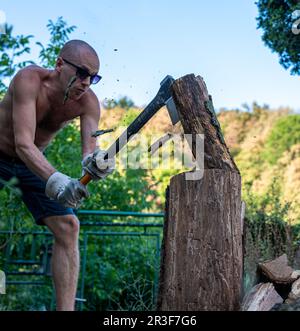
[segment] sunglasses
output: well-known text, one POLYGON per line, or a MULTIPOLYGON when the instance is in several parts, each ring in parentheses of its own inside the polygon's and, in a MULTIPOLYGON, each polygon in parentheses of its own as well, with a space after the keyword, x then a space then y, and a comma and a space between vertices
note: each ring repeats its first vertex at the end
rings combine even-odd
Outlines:
POLYGON ((93 84, 97 84, 102 78, 103 77, 97 74, 93 75, 92 75, 86 70, 78 66, 63 58, 62 57, 63 61, 77 69, 76 74, 77 77, 82 80, 87 79, 85 78, 90 77, 90 83, 93 84))

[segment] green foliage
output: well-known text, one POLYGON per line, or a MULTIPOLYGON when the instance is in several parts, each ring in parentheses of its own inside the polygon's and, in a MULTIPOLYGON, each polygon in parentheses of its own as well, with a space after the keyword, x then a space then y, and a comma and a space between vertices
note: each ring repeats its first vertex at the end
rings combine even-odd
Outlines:
MULTIPOLYGON (((113 175, 109 176, 109 180, 89 183, 89 190, 91 194, 90 198, 85 200, 81 208, 88 209, 109 209, 135 211, 151 209, 152 204, 146 199, 148 195, 155 194, 155 192, 149 189, 147 181, 148 175, 145 169, 127 169, 122 173, 116 170, 113 175)), ((78 127, 74 122, 60 132, 49 147, 46 152, 47 159, 60 171, 67 174, 72 177, 77 178, 81 177, 81 163, 80 132, 78 127)))
POLYGON ((268 105, 267 104, 263 104, 262 106, 258 104, 258 103, 254 101, 252 104, 252 113, 256 119, 258 119, 265 113, 270 109, 268 105))
POLYGON ((258 7, 259 15, 257 18, 259 28, 263 29, 263 34, 262 38, 266 45, 274 52, 279 53, 280 63, 285 69, 291 68, 291 74, 300 74, 300 34, 292 34, 292 26, 294 22, 292 16, 293 11, 300 9, 299 1, 295 0, 258 0, 256 3, 258 7))
MULTIPOLYGON (((6 92, 7 87, 3 81, 3 79, 12 77, 18 69, 20 69, 30 64, 36 64, 31 60, 20 61, 20 59, 31 52, 30 43, 31 39, 35 37, 31 35, 26 36, 22 35, 13 36, 13 26, 6 25, 6 34, 0 34, 0 99, 2 99, 6 92)), ((47 27, 50 33, 50 40, 47 46, 43 46, 41 42, 36 42, 41 48, 39 56, 42 65, 47 68, 54 67, 60 49, 69 38, 69 34, 75 30, 76 26, 68 26, 61 16, 59 17, 56 22, 49 20, 47 27)))
POLYGON ((108 110, 110 110, 116 107, 116 101, 113 99, 111 99, 105 98, 102 104, 103 104, 103 107, 108 110))
MULTIPOLYGON (((9 285, 9 292, 5 295, 1 295, 0 307, 0 311, 39 311, 50 310, 50 305, 52 298, 53 293, 50 284, 44 286, 28 285, 9 285)), ((48 283, 52 282, 49 278, 48 283)))
POLYGON ((135 105, 133 101, 128 97, 127 96, 123 96, 117 100, 113 99, 106 99, 103 104, 103 106, 107 109, 112 109, 116 107, 121 107, 119 108, 127 109, 135 107, 135 105))
POLYGON ((140 110, 139 110, 135 108, 129 108, 124 114, 120 122, 120 126, 126 126, 126 127, 130 125, 137 117, 140 113, 140 110))
POLYGON ((125 96, 121 98, 117 101, 117 106, 122 107, 120 108, 128 109, 135 106, 133 101, 129 98, 126 96, 125 96))
POLYGON ((26 54, 30 54, 30 49, 29 45, 30 43, 30 39, 34 37, 31 35, 26 36, 22 35, 13 36, 13 27, 6 25, 6 34, 0 34, 0 100, 6 92, 7 87, 3 81, 4 78, 9 78, 15 74, 16 70, 24 67, 29 64, 33 64, 33 61, 17 61, 15 60, 26 54))
MULTIPOLYGON (((124 236, 118 236, 95 237, 90 239, 88 251, 87 271, 85 281, 85 297, 88 298, 88 303, 85 308, 87 310, 149 310, 153 309, 153 279, 158 267, 154 249, 156 245, 151 246, 148 238, 124 236)), ((125 231, 131 231, 126 229, 125 231)))
POLYGON ((50 33, 50 40, 47 46, 43 46, 41 42, 35 42, 42 48, 39 56, 42 65, 46 68, 51 68, 55 66, 56 60, 59 53, 63 45, 69 40, 69 36, 76 28, 76 26, 68 26, 66 21, 64 21, 62 17, 59 17, 55 23, 50 19, 47 27, 50 33))
MULTIPOLYGON (((13 178, 8 182, 2 182, 2 186, 4 183, 4 188, 0 189, 0 199, 1 203, 0 214, 0 230, 19 230, 33 228, 31 215, 29 213, 27 209, 21 201, 21 194, 20 190, 16 186, 17 182, 17 178, 13 178)), ((4 243, 0 243, 0 247, 2 247, 4 243)))
POLYGON ((272 129, 267 139, 263 155, 270 164, 275 164, 285 151, 289 150, 294 144, 300 143, 300 115, 288 115, 290 116, 285 116, 277 120, 272 129))
POLYGON ((246 290, 250 289, 253 285, 255 281, 257 263, 276 258, 282 254, 286 253, 291 261, 293 257, 295 248, 296 238, 289 223, 288 214, 290 207, 290 203, 281 204, 280 199, 280 185, 275 179, 264 196, 258 196, 251 192, 251 186, 247 184, 243 198, 246 204, 245 233, 244 243, 245 249, 244 262, 245 280, 244 278, 246 290))

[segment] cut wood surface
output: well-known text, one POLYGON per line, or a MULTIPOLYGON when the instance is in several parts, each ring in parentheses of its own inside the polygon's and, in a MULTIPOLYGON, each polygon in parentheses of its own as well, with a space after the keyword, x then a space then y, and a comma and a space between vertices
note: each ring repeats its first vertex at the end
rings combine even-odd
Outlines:
POLYGON ((288 264, 287 254, 284 254, 279 257, 273 260, 268 261, 259 264, 259 267, 264 275, 270 280, 273 282, 278 283, 291 283, 296 280, 297 276, 293 275, 293 270, 288 264))
POLYGON ((283 303, 283 299, 276 291, 272 283, 260 283, 253 287, 245 298, 242 304, 241 311, 267 311, 271 310, 274 305, 283 303))

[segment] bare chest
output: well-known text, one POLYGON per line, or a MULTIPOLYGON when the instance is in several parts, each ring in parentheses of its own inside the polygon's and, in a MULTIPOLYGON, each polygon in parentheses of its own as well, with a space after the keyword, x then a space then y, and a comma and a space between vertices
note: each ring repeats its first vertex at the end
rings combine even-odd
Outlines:
POLYGON ((56 103, 54 104, 45 99, 43 100, 37 100, 36 111, 37 111, 36 118, 36 127, 37 131, 49 132, 51 134, 55 133, 75 118, 80 116, 80 110, 76 105, 70 106, 72 105, 65 105, 56 103))

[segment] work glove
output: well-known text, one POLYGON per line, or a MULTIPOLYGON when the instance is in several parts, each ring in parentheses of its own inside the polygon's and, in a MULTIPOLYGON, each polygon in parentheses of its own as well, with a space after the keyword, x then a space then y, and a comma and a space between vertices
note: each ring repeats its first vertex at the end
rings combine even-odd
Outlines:
POLYGON ((97 181, 98 180, 106 178, 108 175, 112 174, 115 168, 115 158, 110 158, 105 160, 104 157, 106 153, 105 151, 100 149, 96 149, 94 152, 88 155, 82 160, 82 164, 83 174, 88 173, 91 177, 92 179, 97 181))
POLYGON ((55 172, 47 180, 45 192, 46 196, 53 200, 56 200, 65 207, 78 208, 81 203, 83 198, 88 198, 89 194, 85 185, 82 184, 79 180, 71 178, 59 172, 55 172))

